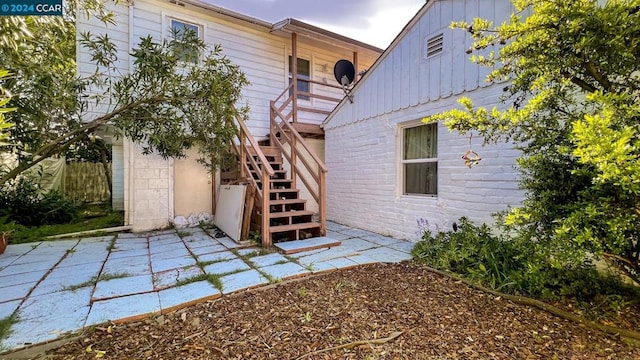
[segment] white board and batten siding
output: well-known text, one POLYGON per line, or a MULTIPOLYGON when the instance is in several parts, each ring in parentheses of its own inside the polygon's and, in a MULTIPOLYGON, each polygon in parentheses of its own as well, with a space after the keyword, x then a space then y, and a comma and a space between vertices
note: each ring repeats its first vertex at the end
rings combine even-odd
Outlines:
POLYGON ((518 188, 518 173, 514 166, 518 153, 511 144, 482 146, 482 139, 474 137, 471 143, 469 137, 450 133, 443 124, 438 124, 438 190, 436 196, 403 195, 402 152, 402 134, 405 125, 419 122, 423 117, 458 107, 457 98, 469 96, 477 106, 498 107, 504 84, 491 84, 484 81, 488 71, 472 64, 466 51, 472 43, 466 31, 449 29, 450 22, 481 17, 491 19, 498 23, 507 18, 512 11, 509 0, 446 0, 428 2, 381 57, 354 90, 354 104, 343 101, 324 124, 326 137, 325 155, 328 168, 327 185, 328 218, 337 222, 407 239, 417 239, 417 220, 422 218, 444 227, 449 226, 461 216, 465 216, 476 222, 493 222, 491 214, 519 204, 523 195, 518 188), (426 58, 426 40, 443 33, 443 50, 441 54, 426 58), (471 168, 466 167, 461 157, 470 147, 483 158, 478 166, 471 168))

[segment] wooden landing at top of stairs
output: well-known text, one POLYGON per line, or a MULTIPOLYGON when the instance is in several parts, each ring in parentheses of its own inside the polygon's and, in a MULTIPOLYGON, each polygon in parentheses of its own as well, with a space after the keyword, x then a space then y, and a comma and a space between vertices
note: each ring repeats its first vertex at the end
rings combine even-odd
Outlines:
POLYGON ((284 242, 274 244, 274 246, 280 250, 286 255, 291 254, 318 249, 325 248, 329 248, 342 245, 340 241, 326 237, 316 237, 312 238, 303 240, 295 240, 284 242))

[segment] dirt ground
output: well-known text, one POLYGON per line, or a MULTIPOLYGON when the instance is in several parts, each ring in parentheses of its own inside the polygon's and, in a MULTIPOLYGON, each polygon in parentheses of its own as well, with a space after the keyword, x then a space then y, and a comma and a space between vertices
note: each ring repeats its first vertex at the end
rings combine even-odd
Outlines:
POLYGON ((523 306, 476 290, 460 282, 434 274, 417 265, 405 264, 378 264, 338 271, 272 286, 268 289, 245 292, 189 307, 159 317, 125 325, 102 325, 88 331, 77 339, 47 354, 48 359, 199 359, 640 359, 640 348, 629 347, 619 338, 585 328, 537 309, 523 306))

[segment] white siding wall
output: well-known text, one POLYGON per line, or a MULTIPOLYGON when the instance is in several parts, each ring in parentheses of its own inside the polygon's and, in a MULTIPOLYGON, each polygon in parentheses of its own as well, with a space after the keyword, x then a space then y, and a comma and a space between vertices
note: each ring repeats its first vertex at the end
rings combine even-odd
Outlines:
POLYGON ((499 103, 503 86, 483 83, 487 71, 469 63, 465 50, 470 46, 469 36, 464 31, 445 29, 451 22, 479 16, 500 21, 510 14, 511 6, 508 1, 450 0, 433 2, 423 9, 423 14, 399 42, 386 53, 354 91, 354 103, 343 102, 325 125, 326 141, 325 157, 328 168, 328 218, 337 222, 403 238, 417 239, 416 220, 426 218, 432 224, 448 226, 463 215, 477 222, 492 222, 491 214, 521 202, 523 193, 518 189, 518 174, 515 168, 515 159, 518 155, 510 143, 481 147, 482 139, 475 137, 471 146, 483 159, 479 165, 469 170, 460 156, 470 148, 469 138, 450 133, 441 123, 438 127, 438 196, 402 196, 402 168, 400 164, 402 141, 402 124, 419 120, 426 116, 457 107, 456 100, 463 94, 472 98, 477 106, 492 106, 499 103), (425 42, 428 38, 441 31, 445 32, 444 53, 426 60, 425 42))
MULTIPOLYGON (((291 41, 288 37, 271 34, 264 26, 237 23, 216 17, 200 8, 178 6, 163 0, 136 0, 134 6, 107 4, 115 12, 117 25, 106 25, 94 20, 78 16, 78 31, 96 34, 108 33, 118 47, 119 68, 122 73, 127 73, 132 65, 128 50, 138 44, 140 37, 150 35, 158 41, 169 37, 169 17, 197 24, 202 27, 205 41, 211 46, 220 44, 225 55, 242 68, 250 82, 243 95, 251 110, 248 125, 255 137, 260 138, 268 134, 269 124, 269 102, 277 97, 288 84, 288 56, 291 52, 291 41), (133 29, 133 35, 129 35, 129 29, 133 29)), ((139 146, 124 140, 124 169, 123 173, 125 217, 136 232, 167 226, 174 215, 173 160, 163 160, 159 155, 143 155, 139 146)), ((311 60, 312 76, 315 80, 333 82, 333 64, 340 58, 351 59, 353 55, 349 51, 305 44, 305 38, 299 36, 299 56, 311 60)), ((77 54, 79 75, 84 76, 94 73, 95 69, 86 50, 79 46, 77 54)), ((362 69, 373 61, 375 54, 361 54, 359 68, 362 69)), ((299 121, 320 123, 324 118, 315 115, 299 117, 299 121)), ((105 107, 93 109, 86 119, 94 117, 105 111, 105 107)), ((339 90, 331 90, 339 99, 343 93, 339 90)))

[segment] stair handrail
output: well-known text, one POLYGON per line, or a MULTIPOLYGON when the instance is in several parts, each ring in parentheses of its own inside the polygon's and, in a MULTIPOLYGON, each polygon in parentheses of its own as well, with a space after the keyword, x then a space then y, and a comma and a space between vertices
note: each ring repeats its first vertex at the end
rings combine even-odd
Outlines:
POLYGON ((323 161, 309 148, 304 140, 297 130, 290 124, 277 106, 274 100, 270 104, 272 115, 270 118, 270 124, 271 142, 280 149, 291 165, 293 178, 294 180, 298 174, 310 193, 318 203, 319 209, 319 221, 321 225, 320 229, 321 235, 326 235, 326 173, 329 171, 323 161), (318 185, 318 191, 316 192, 311 183, 300 169, 297 162, 298 157, 310 175, 311 174, 318 185), (299 145, 311 158, 317 166, 317 172, 311 165, 304 156, 298 156, 300 153, 299 145), (279 131, 281 138, 291 147, 291 154, 287 153, 283 145, 275 135, 279 131), (295 140, 295 143, 286 133, 287 130, 295 140), (283 119, 282 123, 278 123, 277 118, 283 119))
POLYGON ((256 190, 256 193, 262 205, 262 210, 261 233, 263 246, 271 246, 271 238, 269 228, 269 200, 270 178, 274 176, 275 172, 263 152, 259 145, 240 116, 236 114, 236 121, 239 126, 236 136, 238 140, 239 144, 233 146, 240 160, 240 174, 241 178, 249 178, 256 190), (262 184, 262 189, 260 189, 256 180, 251 176, 246 176, 252 172, 248 164, 251 164, 258 176, 262 184), (258 162, 256 162, 245 142, 248 141, 258 158, 258 162))

